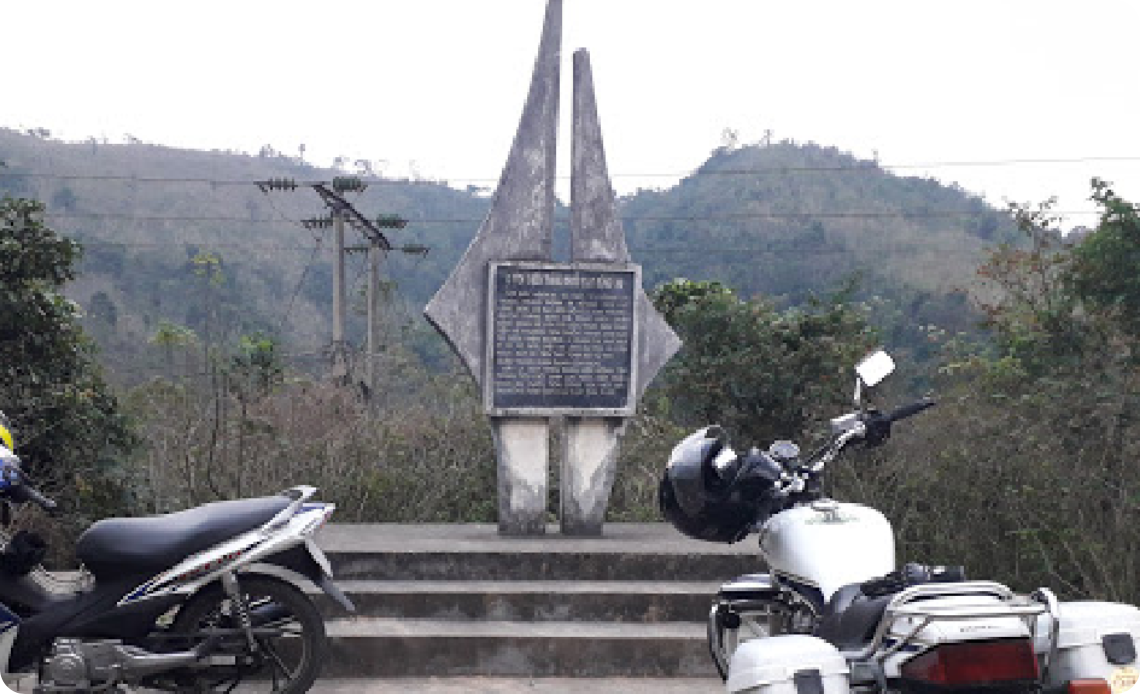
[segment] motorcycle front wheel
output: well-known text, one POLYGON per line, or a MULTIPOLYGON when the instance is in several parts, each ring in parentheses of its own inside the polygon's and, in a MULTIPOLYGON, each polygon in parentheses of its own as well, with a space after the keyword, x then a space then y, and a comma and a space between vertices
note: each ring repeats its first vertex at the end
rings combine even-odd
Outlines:
POLYGON ((179 611, 173 623, 173 632, 199 643, 212 637, 217 640, 217 649, 208 657, 206 666, 184 674, 180 679, 178 691, 196 694, 219 692, 250 694, 302 694, 310 689, 319 673, 326 637, 323 619, 311 601, 292 584, 272 577, 241 576, 239 585, 251 619, 256 649, 250 647, 248 634, 242 627, 238 606, 216 582, 191 598, 179 611))

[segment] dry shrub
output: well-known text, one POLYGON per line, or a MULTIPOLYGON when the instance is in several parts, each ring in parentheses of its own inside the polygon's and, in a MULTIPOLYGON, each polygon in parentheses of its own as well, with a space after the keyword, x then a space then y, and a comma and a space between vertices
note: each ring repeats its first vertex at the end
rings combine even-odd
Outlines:
POLYGON ((661 520, 657 497, 659 483, 673 446, 687 433, 683 428, 658 415, 643 412, 629 421, 622 441, 615 481, 607 516, 609 521, 636 522, 649 522, 661 520))
POLYGON ((1137 463, 1140 458, 1140 379, 1134 370, 1090 367, 1078 372, 1028 379, 1022 374, 1002 374, 1000 364, 956 386, 937 408, 897 426, 894 436, 883 449, 847 458, 833 471, 837 497, 868 503, 883 511, 894 523, 903 560, 965 565, 971 577, 998 580, 1024 590, 1046 585, 1069 597, 1140 601, 1137 560, 1140 555, 1140 478, 1137 463))
POLYGON ((427 381, 416 404, 405 404, 374 411, 351 390, 309 381, 291 382, 259 397, 245 400, 232 392, 158 381, 137 388, 130 400, 140 422, 146 451, 129 466, 137 513, 167 512, 223 498, 272 494, 293 485, 306 484, 321 488, 321 498, 338 503, 340 521, 420 521, 493 520, 494 459, 490 438, 476 397, 466 378, 440 375, 427 381))

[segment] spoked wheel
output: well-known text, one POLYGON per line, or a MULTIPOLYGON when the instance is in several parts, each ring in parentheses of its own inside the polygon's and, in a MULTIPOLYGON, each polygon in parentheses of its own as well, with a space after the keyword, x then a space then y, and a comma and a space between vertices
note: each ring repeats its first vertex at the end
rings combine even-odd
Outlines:
POLYGON ((294 586, 280 579, 260 577, 239 577, 240 588, 248 607, 257 648, 251 648, 248 635, 242 627, 238 607, 216 582, 192 598, 178 613, 173 626, 174 632, 191 638, 198 643, 213 637, 217 647, 207 659, 208 666, 185 673, 179 681, 178 691, 198 693, 216 692, 250 694, 302 694, 308 691, 318 675, 325 643, 325 627, 319 612, 308 598, 294 586))

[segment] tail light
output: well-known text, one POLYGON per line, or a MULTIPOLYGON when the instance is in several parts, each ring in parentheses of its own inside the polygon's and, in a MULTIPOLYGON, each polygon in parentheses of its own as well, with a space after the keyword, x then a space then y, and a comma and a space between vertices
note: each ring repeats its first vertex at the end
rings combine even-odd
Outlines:
POLYGON ((992 641, 976 641, 942 645, 934 648, 905 663, 900 670, 904 679, 951 687, 973 686, 1020 681, 1036 681, 1039 676, 1038 665, 1030 640, 1026 639, 992 641))
POLYGON ((1076 679, 1068 682, 1067 689, 1067 694, 1112 694, 1112 690, 1108 682, 1102 679, 1076 679))

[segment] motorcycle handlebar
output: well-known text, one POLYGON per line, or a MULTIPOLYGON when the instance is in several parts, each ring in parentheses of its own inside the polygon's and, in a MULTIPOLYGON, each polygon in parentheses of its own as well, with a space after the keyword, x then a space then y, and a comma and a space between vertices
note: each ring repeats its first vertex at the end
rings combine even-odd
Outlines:
POLYGON ((54 512, 57 507, 57 503, 53 500, 45 496, 33 487, 25 485, 22 489, 24 494, 28 500, 38 505, 45 511, 49 513, 54 512))
POLYGON ((901 406, 889 414, 887 418, 889 422, 893 422, 913 416, 936 405, 936 401, 929 399, 925 399, 908 405, 901 406))
POLYGON ((26 474, 17 471, 10 483, 10 498, 18 502, 33 502, 49 513, 54 512, 57 507, 57 503, 40 492, 30 484, 26 474))

